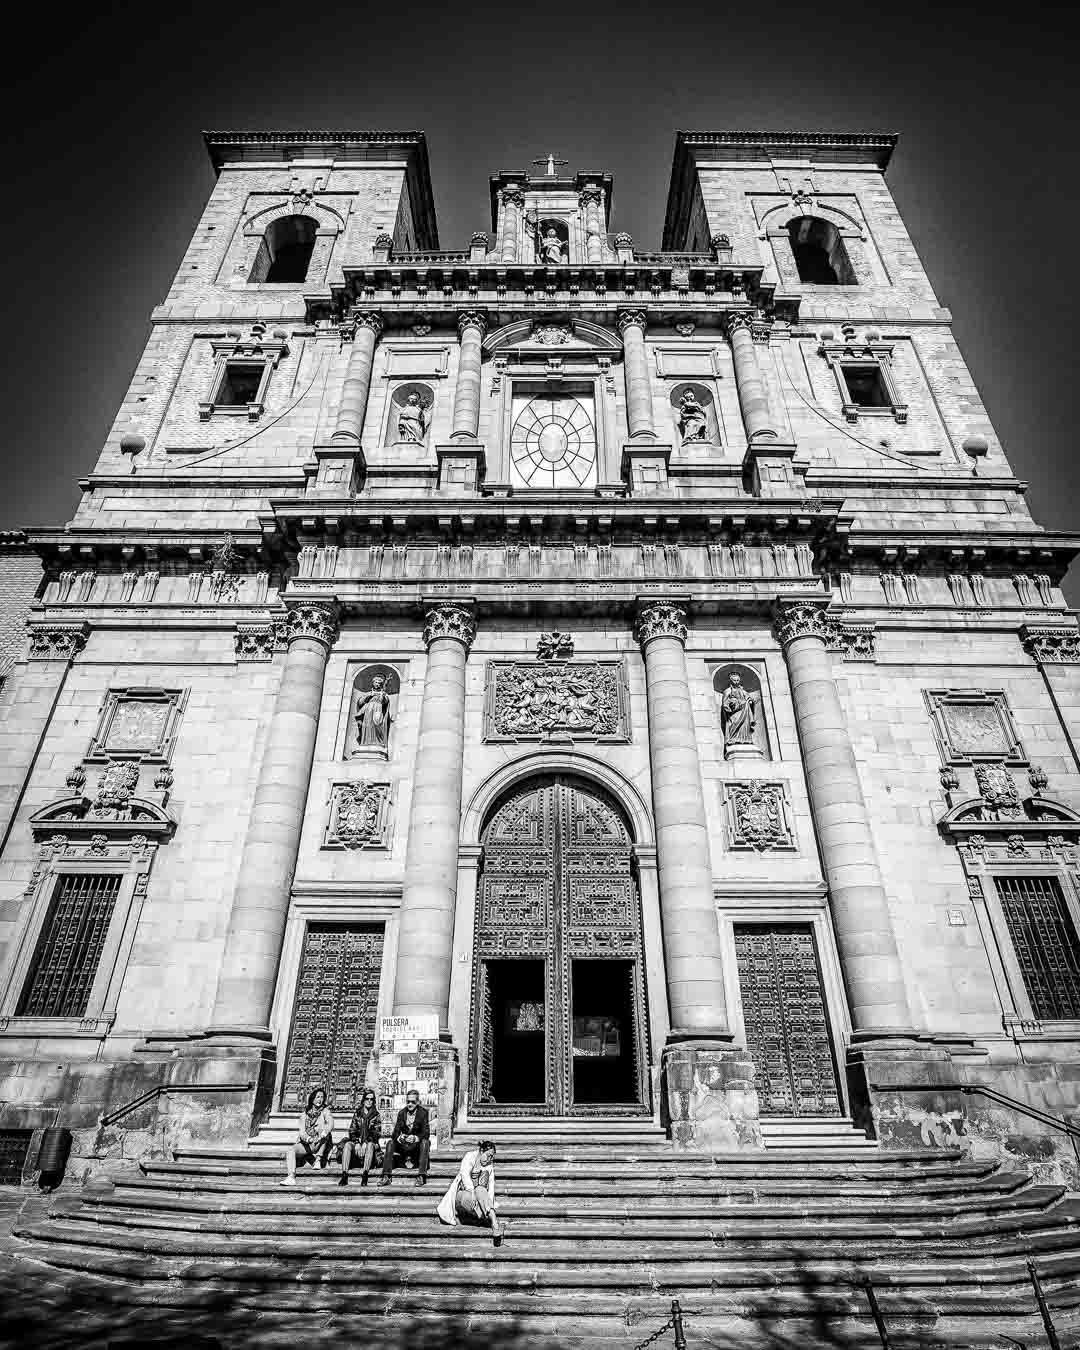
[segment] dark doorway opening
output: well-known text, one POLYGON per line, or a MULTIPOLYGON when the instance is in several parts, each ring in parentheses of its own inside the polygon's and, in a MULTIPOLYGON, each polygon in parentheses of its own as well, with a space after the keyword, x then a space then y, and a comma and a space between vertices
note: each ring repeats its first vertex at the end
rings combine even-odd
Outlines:
POLYGON ((489 960, 486 967, 491 1006, 492 1054, 492 1099, 498 1103, 542 1103, 546 1100, 545 1005, 545 961, 538 959, 489 960))
POLYGON ((575 1104, 626 1104, 638 1101, 634 1049, 633 1002, 634 962, 626 960, 573 960, 571 964, 572 998, 572 1018, 573 1094, 575 1104))

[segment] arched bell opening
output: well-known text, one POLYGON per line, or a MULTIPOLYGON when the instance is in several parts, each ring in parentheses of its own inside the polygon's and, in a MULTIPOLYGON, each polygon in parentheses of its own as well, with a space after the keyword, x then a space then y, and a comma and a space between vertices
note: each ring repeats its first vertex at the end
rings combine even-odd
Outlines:
POLYGON ((470 1111, 483 1115, 567 1115, 640 1114, 648 1112, 647 1027, 641 906, 631 826, 620 805, 602 787, 574 774, 548 774, 519 782, 495 801, 484 822, 475 937, 470 1052, 470 1111))

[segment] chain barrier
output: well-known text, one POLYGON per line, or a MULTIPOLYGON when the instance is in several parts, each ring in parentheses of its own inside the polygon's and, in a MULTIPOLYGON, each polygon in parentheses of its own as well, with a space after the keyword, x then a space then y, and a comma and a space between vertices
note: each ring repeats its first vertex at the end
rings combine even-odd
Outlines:
POLYGON ((645 1339, 638 1343, 632 1350, 645 1350, 654 1343, 669 1330, 674 1332, 674 1344, 675 1350, 686 1350, 686 1343, 683 1331, 683 1314, 678 1299, 672 1301, 672 1315, 670 1319, 645 1339))
POLYGON ((645 1339, 638 1343, 632 1350, 644 1350, 656 1341, 665 1333, 674 1328, 674 1318, 669 1320, 645 1339))

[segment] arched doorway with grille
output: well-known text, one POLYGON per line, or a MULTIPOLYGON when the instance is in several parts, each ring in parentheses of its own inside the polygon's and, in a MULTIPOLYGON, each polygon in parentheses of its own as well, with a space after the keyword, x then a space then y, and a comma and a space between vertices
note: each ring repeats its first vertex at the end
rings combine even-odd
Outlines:
POLYGON ((640 899, 630 828, 621 807, 605 790, 574 774, 535 777, 517 785, 497 800, 484 825, 476 921, 470 1043, 470 1110, 479 1115, 643 1114, 649 1111, 646 1064, 648 1039, 640 899))

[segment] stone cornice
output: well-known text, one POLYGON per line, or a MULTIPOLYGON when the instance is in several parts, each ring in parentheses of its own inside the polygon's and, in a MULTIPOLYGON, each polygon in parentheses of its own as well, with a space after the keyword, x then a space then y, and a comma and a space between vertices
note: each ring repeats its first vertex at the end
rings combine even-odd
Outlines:
POLYGON ((675 156, 688 152, 699 161, 711 159, 765 162, 775 159, 794 159, 840 163, 872 163, 882 170, 886 168, 898 141, 897 134, 870 132, 819 132, 787 130, 783 131, 677 131, 675 156))

